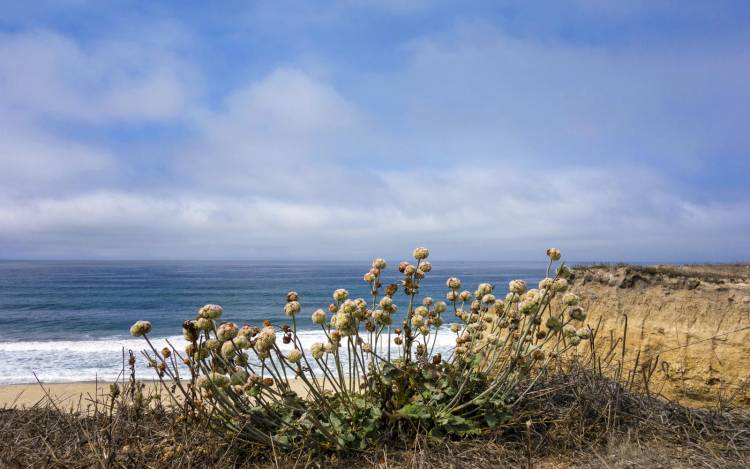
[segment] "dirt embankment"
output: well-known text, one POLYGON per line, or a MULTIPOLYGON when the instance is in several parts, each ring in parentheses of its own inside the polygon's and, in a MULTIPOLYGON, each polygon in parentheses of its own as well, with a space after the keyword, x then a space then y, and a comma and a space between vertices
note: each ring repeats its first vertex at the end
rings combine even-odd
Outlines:
POLYGON ((622 335, 625 315, 628 321, 626 362, 632 365, 637 359, 642 368, 650 363, 653 370, 650 388, 684 404, 695 405, 714 403, 719 399, 734 398, 734 403, 750 409, 750 387, 746 383, 750 377, 750 265, 662 266, 649 267, 618 265, 574 268, 573 290, 581 294, 584 306, 589 312, 589 323, 595 325, 601 317, 599 337, 600 343, 622 335))

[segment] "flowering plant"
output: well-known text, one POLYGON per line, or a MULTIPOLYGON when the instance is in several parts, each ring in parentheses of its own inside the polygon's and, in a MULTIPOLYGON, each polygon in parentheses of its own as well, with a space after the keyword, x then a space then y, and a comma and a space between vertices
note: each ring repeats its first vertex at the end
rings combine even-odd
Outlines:
POLYGON ((284 311, 291 323, 279 327, 266 320, 260 327, 219 321, 224 309, 212 303, 201 308, 196 317, 183 323, 183 335, 188 344, 183 352, 171 345, 158 352, 149 339, 150 323, 139 320, 131 329, 131 334, 144 337, 151 349, 143 352, 176 404, 183 407, 187 418, 202 419, 216 430, 248 442, 279 446, 302 445, 321 451, 365 448, 374 437, 423 430, 434 436, 474 434, 498 425, 511 417, 513 405, 523 398, 535 381, 553 361, 591 337, 591 329, 580 324, 587 318, 575 294, 567 293, 570 270, 562 263, 550 274, 561 253, 556 248, 548 249, 549 265, 538 289, 528 289, 524 280, 511 280, 506 298, 498 300, 490 283, 481 283, 474 293, 461 289, 463 283, 454 276, 447 280, 446 302, 418 296, 421 282, 432 269, 427 248, 414 249, 414 262, 401 262, 397 268, 403 276, 400 285, 380 283, 386 261, 376 258, 363 278, 370 287, 371 298, 351 298, 345 289, 334 290, 328 312, 318 309, 311 314, 311 322, 321 328, 326 340, 305 348, 298 333, 298 318, 302 309, 297 292, 288 292, 284 311), (455 336, 455 345, 445 357, 434 349, 439 331, 449 329, 455 336), (406 304, 403 317, 396 327, 397 295, 402 290, 406 304), (444 316, 449 313, 458 320, 449 326, 444 325, 444 316), (279 342, 292 347, 290 352, 283 352, 279 342))

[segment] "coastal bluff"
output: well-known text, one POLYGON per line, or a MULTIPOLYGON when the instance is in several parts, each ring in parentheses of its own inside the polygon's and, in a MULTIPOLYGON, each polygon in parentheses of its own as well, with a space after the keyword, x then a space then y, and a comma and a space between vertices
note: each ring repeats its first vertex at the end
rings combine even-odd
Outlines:
POLYGON ((625 368, 637 368, 633 380, 642 382, 650 373, 649 390, 686 405, 701 406, 729 400, 741 407, 750 409, 750 264, 675 266, 671 265, 639 266, 618 264, 614 265, 597 265, 573 268, 572 290, 581 294, 583 306, 588 310, 591 327, 599 323, 598 342, 605 347, 621 336, 626 316, 628 327, 626 341, 625 368))

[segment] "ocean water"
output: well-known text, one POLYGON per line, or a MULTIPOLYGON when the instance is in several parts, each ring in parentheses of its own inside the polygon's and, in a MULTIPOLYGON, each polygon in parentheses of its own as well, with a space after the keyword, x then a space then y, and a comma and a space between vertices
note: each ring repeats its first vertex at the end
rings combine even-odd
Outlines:
MULTIPOLYGON (((287 292, 293 290, 299 293, 303 312, 297 317, 300 334, 305 346, 322 339, 322 331, 310 321, 310 314, 317 308, 326 309, 335 288, 346 288, 352 297, 369 298, 369 286, 362 281, 362 276, 369 268, 369 262, 324 262, 104 261, 0 261, 0 384, 35 382, 34 374, 45 383, 116 379, 123 369, 123 356, 128 350, 139 351, 146 347, 145 340, 129 336, 129 327, 138 319, 150 320, 153 326, 150 336, 158 348, 164 345, 167 338, 175 345, 182 345, 181 322, 193 318, 200 307, 208 302, 224 306, 223 320, 259 325, 266 318, 279 325, 289 322, 283 311, 287 292)), ((509 280, 519 278, 535 283, 544 276, 546 264, 542 262, 436 262, 432 271, 423 279, 420 295, 443 300, 447 291, 445 280, 452 275, 461 278, 463 287, 473 291, 480 282, 493 283, 498 298, 505 294, 509 280)), ((400 278, 395 262, 391 262, 383 274, 383 283, 397 282, 400 278)), ((152 371, 140 366, 144 359, 138 354, 139 378, 152 379, 152 371)), ((446 329, 438 341, 438 349, 450 347, 450 333, 446 329)), ((402 313, 406 306, 404 296, 399 292, 396 303, 402 313)), ((446 312, 445 321, 448 325, 454 318, 446 312)))

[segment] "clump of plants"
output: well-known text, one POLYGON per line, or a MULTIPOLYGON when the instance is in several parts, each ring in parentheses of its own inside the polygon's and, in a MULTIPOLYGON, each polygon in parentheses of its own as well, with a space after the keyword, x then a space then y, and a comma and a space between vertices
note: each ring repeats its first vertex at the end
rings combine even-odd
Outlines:
POLYGON ((279 448, 295 446, 325 452, 367 448, 373 440, 422 433, 437 437, 473 435, 495 427, 513 418, 513 410, 550 366, 565 353, 591 337, 592 330, 584 325, 586 315, 576 295, 568 292, 569 269, 560 262, 560 251, 551 247, 547 252, 549 259, 545 278, 531 290, 523 280, 511 280, 508 294, 502 299, 495 297, 493 284, 481 283, 473 293, 463 288, 460 278, 449 277, 445 302, 419 296, 420 284, 432 269, 427 248, 415 248, 412 262, 400 262, 397 269, 404 276, 399 284, 382 285, 381 276, 387 261, 376 258, 363 278, 370 287, 370 298, 351 298, 345 289, 334 290, 328 310, 316 309, 309 319, 324 332, 325 340, 305 348, 297 332, 302 308, 297 292, 288 292, 284 311, 289 319, 287 324, 242 325, 220 321, 224 309, 212 303, 201 308, 196 317, 183 323, 183 335, 188 344, 183 351, 171 345, 158 351, 147 336, 152 326, 146 321, 135 322, 130 333, 144 337, 151 348, 144 353, 176 405, 182 407, 185 419, 206 422, 217 432, 233 439, 279 448), (455 344, 448 353, 434 352, 440 330, 455 334, 455 344), (396 321, 397 302, 404 306, 403 319, 396 321))

